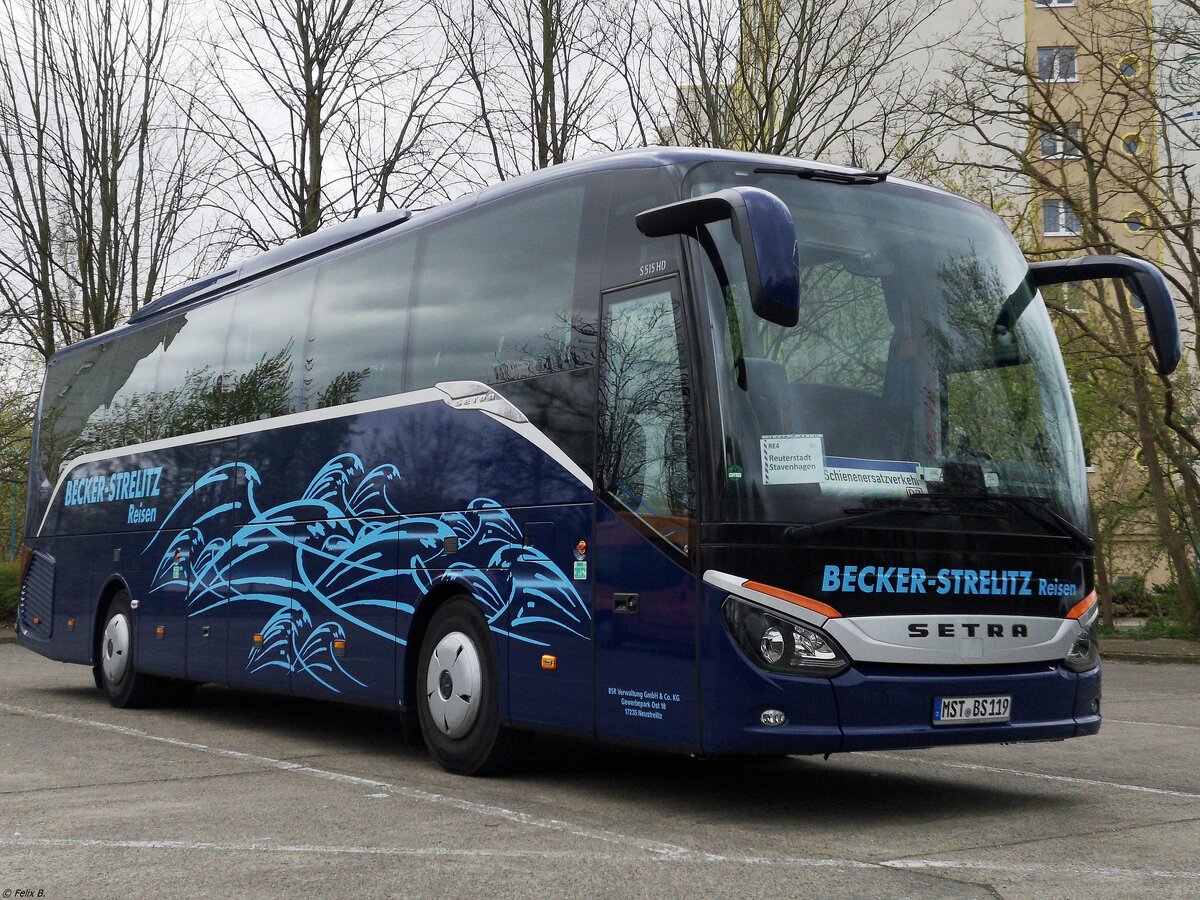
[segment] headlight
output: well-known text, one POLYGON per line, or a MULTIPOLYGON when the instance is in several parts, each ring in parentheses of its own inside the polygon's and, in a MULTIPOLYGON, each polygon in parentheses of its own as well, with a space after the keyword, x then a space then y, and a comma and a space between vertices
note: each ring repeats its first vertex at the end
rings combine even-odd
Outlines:
POLYGON ((791 620, 730 594, 722 606, 724 620, 731 634, 745 653, 759 665, 774 672, 832 677, 846 668, 848 659, 834 641, 820 629, 791 620))
POLYGON ((1079 620, 1081 631, 1064 661, 1067 668, 1078 673, 1086 672, 1095 668, 1099 664, 1098 645, 1094 630, 1099 617, 1099 606, 1092 606, 1079 620))
POLYGON ((1083 629, 1071 648, 1064 661, 1067 668, 1078 673, 1086 672, 1095 668, 1099 663, 1098 646, 1091 624, 1083 629))

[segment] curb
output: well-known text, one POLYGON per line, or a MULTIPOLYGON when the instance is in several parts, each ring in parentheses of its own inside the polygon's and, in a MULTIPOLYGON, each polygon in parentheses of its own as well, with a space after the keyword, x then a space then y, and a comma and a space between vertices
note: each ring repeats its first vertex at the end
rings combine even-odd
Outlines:
POLYGON ((1169 654, 1149 652, 1126 651, 1122 650, 1114 651, 1106 651, 1101 648, 1100 655, 1101 661, 1115 661, 1141 663, 1200 665, 1200 654, 1169 654))

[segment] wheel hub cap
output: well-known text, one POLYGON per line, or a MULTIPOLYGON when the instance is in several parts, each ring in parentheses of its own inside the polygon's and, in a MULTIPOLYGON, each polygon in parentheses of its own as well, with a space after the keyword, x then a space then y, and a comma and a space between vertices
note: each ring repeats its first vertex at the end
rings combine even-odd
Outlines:
POLYGON ((477 718, 481 704, 482 666, 479 650, 472 638, 460 632, 453 632, 444 636, 435 647, 428 666, 426 681, 426 695, 429 712, 436 727, 449 738, 457 739, 467 735, 477 718))
POLYGON ((128 618, 123 614, 117 614, 110 619, 105 627, 101 665, 104 677, 109 684, 118 685, 124 678, 129 668, 130 656, 130 626, 128 618))

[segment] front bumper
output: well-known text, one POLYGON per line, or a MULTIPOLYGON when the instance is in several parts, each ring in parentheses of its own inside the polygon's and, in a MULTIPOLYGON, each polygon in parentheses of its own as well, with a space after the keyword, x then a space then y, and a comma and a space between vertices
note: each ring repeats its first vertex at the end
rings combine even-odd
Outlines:
POLYGON ((708 754, 813 754, 971 744, 1061 740, 1096 733, 1100 726, 1100 668, 1079 674, 1066 669, 1060 662, 1031 662, 1000 664, 927 665, 856 662, 832 679, 771 673, 747 658, 717 618, 721 596, 712 595, 703 614, 715 617, 700 629, 707 637, 701 656, 701 718, 702 750, 708 754), (1011 695, 1011 721, 1004 723, 948 725, 932 725, 935 697, 1011 695), (763 725, 762 714, 767 710, 780 710, 787 719, 780 726, 763 725))

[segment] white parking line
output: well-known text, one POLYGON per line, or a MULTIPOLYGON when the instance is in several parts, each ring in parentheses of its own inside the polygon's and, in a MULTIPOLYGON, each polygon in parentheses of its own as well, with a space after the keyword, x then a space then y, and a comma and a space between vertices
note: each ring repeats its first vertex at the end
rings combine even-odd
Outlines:
POLYGON ((540 817, 494 805, 444 795, 419 789, 406 787, 263 756, 155 735, 139 729, 62 714, 47 712, 0 702, 0 710, 22 715, 87 727, 206 754, 253 764, 266 768, 296 773, 385 792, 406 798, 458 809, 464 811, 503 819, 525 825, 568 833, 577 836, 639 849, 659 857, 670 857, 689 854, 689 850, 680 846, 631 836, 603 829, 592 828, 554 819, 540 817))
MULTIPOLYGON (((876 862, 849 859, 773 857, 718 854, 534 815, 492 805, 268 757, 157 735, 135 728, 0 702, 0 711, 94 729, 295 774, 324 779, 505 820, 620 846, 626 853, 588 853, 579 851, 458 849, 441 847, 372 847, 154 840, 104 840, 13 836, 0 838, 0 847, 42 847, 267 853, 313 853, 424 857, 565 858, 640 862, 647 858, 631 850, 668 862, 769 866, 775 867, 889 870, 974 870, 1013 875, 1030 874, 1127 879, 1200 880, 1200 871, 1175 871, 1062 864, 996 863, 946 859, 895 859, 876 862)), ((1197 794, 973 764, 963 764, 875 753, 876 758, 943 767, 1114 788, 1200 800, 1197 794)))
POLYGON ((901 859, 885 861, 879 865, 892 869, 939 870, 967 870, 1011 874, 1046 875, 1068 877, 1100 877, 1136 880, 1149 877, 1154 878, 1182 880, 1200 880, 1200 872, 1126 868, 1064 864, 1010 863, 1003 864, 982 862, 936 859, 901 859))
MULTIPOLYGON (((529 849, 501 850, 477 848, 356 846, 288 844, 257 842, 213 842, 158 840, 124 840, 10 837, 0 839, 1 847, 276 854, 337 855, 479 859, 532 859, 644 863, 648 857, 638 854, 540 850, 529 849)), ((746 856, 684 850, 679 854, 655 858, 660 861, 690 864, 736 865, 815 869, 838 869, 911 871, 966 870, 1012 875, 1046 875, 1066 877, 1098 877, 1135 881, 1150 878, 1173 880, 1200 881, 1200 871, 1187 871, 1076 865, 1024 863, 996 863, 940 859, 897 859, 874 862, 847 859, 746 856)))
POLYGON ((1035 772, 978 764, 960 763, 880 753, 872 753, 874 757, 924 766, 932 765, 946 768, 1016 776, 1026 778, 1094 787, 1102 787, 1155 795, 1176 797, 1191 800, 1200 800, 1200 793, 1156 788, 1139 785, 1035 772))

